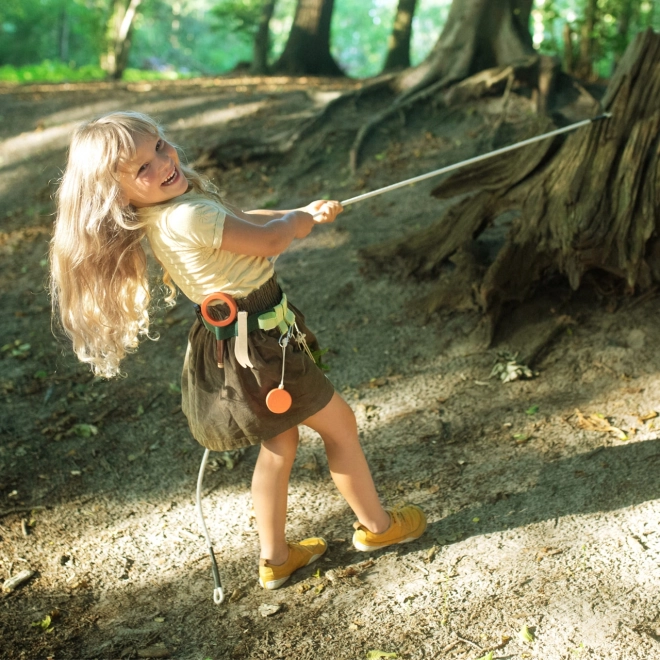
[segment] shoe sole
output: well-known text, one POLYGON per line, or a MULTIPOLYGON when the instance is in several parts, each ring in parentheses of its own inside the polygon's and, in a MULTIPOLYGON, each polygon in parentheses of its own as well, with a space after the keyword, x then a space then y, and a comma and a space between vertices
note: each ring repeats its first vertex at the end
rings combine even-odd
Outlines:
MULTIPOLYGON (((274 590, 278 588, 284 584, 291 576, 293 573, 277 580, 272 580, 265 583, 260 576, 259 580, 259 584, 264 588, 270 590, 274 590)), ((296 570, 308 566, 316 561, 326 553, 324 553, 313 555, 308 562, 304 565, 294 570, 296 570)))
POLYGON ((392 545, 401 544, 413 541, 419 538, 424 532, 427 526, 427 522, 425 519, 421 531, 419 528, 406 537, 400 540, 377 545, 365 545, 356 540, 354 534, 353 545, 357 550, 364 552, 369 552, 388 547, 392 545))

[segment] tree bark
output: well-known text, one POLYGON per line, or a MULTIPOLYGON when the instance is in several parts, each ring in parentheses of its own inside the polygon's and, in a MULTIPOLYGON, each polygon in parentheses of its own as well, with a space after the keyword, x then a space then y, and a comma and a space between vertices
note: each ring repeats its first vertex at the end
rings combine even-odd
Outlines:
POLYGON ((330 31, 334 0, 298 0, 294 21, 284 51, 273 68, 275 72, 290 75, 305 75, 340 76, 344 75, 330 53, 330 31))
MULTIPOLYGON (((439 198, 471 193, 449 208, 434 226, 404 239, 371 248, 363 255, 385 268, 396 262, 404 272, 421 276, 437 276, 442 262, 473 240, 504 211, 519 211, 495 260, 487 266, 482 280, 476 284, 476 301, 486 318, 489 338, 505 306, 526 299, 541 279, 557 272, 565 276, 573 289, 577 289, 587 271, 605 271, 620 279, 631 291, 644 291, 660 281, 660 36, 651 30, 639 34, 626 51, 603 99, 603 108, 611 112, 613 118, 595 123, 563 138, 538 143, 514 154, 488 160, 463 170, 441 183, 432 193, 439 198)), ((447 296, 438 291, 438 301, 447 296)))
POLYGON ((262 75, 268 73, 268 57, 270 49, 270 33, 269 29, 272 16, 274 12, 275 4, 275 0, 265 0, 262 9, 257 30, 254 37, 253 48, 253 60, 251 66, 251 72, 256 75, 262 75))
POLYGON ((402 73, 397 82, 397 86, 404 96, 410 96, 420 89, 442 81, 445 86, 468 77, 485 69, 509 65, 535 54, 529 24, 533 0, 454 0, 446 23, 438 40, 426 60, 417 67, 402 73))
POLYGON ((101 66, 106 71, 109 78, 116 80, 120 80, 127 65, 130 51, 134 21, 142 0, 114 0, 112 6, 112 14, 108 22, 107 37, 108 44, 106 52, 102 58, 101 66))
POLYGON ((529 21, 534 0, 453 0, 447 21, 439 38, 426 60, 417 67, 405 70, 395 77, 391 86, 398 96, 388 107, 360 128, 350 152, 350 168, 355 172, 358 166, 362 145, 375 127, 393 115, 400 115, 409 107, 485 69, 514 66, 524 60, 537 57, 529 29, 529 21))
POLYGON ((414 14, 416 8, 417 0, 399 0, 398 6, 392 31, 388 41, 388 51, 383 69, 383 73, 404 69, 410 67, 410 46, 412 31, 412 22, 414 14))

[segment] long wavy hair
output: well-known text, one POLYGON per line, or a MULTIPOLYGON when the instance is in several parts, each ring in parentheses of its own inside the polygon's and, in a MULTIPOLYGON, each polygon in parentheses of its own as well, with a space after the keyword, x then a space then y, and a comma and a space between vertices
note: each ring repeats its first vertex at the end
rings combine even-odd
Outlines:
MULTIPOLYGON (((146 255, 141 243, 146 231, 134 207, 125 204, 119 184, 118 165, 136 156, 136 137, 164 137, 161 127, 148 116, 133 112, 116 112, 93 119, 77 128, 70 144, 68 163, 57 194, 57 214, 50 252, 51 275, 50 286, 54 317, 59 319, 63 329, 73 343, 74 350, 80 360, 90 365, 95 374, 109 378, 119 374, 119 364, 126 354, 137 347, 140 335, 148 335, 150 294, 146 255)), ((182 163, 181 169, 194 190, 219 199, 217 192, 212 184, 182 163)), ((168 300, 173 300, 176 291, 166 272, 163 279, 170 289, 168 300)))

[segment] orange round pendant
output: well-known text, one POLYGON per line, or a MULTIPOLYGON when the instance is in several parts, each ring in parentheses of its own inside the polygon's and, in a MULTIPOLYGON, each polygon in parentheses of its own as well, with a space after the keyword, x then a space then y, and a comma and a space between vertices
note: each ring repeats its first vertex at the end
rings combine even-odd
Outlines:
POLYGON ((277 388, 270 391, 266 397, 266 405, 271 412, 278 414, 282 414, 289 410, 292 404, 292 397, 285 389, 277 388))

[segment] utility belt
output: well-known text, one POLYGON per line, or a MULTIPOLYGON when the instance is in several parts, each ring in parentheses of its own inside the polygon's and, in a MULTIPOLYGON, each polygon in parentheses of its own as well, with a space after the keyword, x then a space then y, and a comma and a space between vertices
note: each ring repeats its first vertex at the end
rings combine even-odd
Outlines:
POLYGON ((288 307, 287 294, 282 294, 281 302, 266 311, 250 314, 243 312, 235 311, 231 303, 227 301, 228 295, 216 293, 206 298, 202 305, 195 305, 195 311, 199 319, 206 328, 210 332, 220 341, 239 336, 239 319, 241 314, 247 314, 246 327, 248 334, 257 330, 269 331, 276 328, 284 335, 295 322, 295 315, 288 307), (230 315, 222 321, 223 325, 219 325, 217 320, 213 319, 208 312, 208 303, 218 299, 222 300, 230 307, 230 315))
POLYGON ((305 335, 299 330, 294 313, 289 309, 286 295, 282 293, 281 301, 269 309, 251 314, 244 310, 238 310, 238 305, 232 296, 221 292, 216 292, 207 296, 200 305, 195 305, 195 310, 200 320, 207 330, 215 337, 217 362, 219 368, 224 368, 225 341, 235 337, 234 351, 237 362, 244 368, 254 368, 248 354, 248 334, 257 330, 269 331, 277 329, 280 333, 279 344, 282 349, 282 372, 279 386, 268 393, 266 403, 271 412, 284 414, 290 407, 292 402, 291 397, 284 387, 286 348, 292 339, 297 343, 300 349, 305 351, 314 363, 314 357, 305 339, 305 335), (214 319, 209 312, 209 304, 218 300, 224 302, 230 310, 228 316, 220 320, 214 319))

